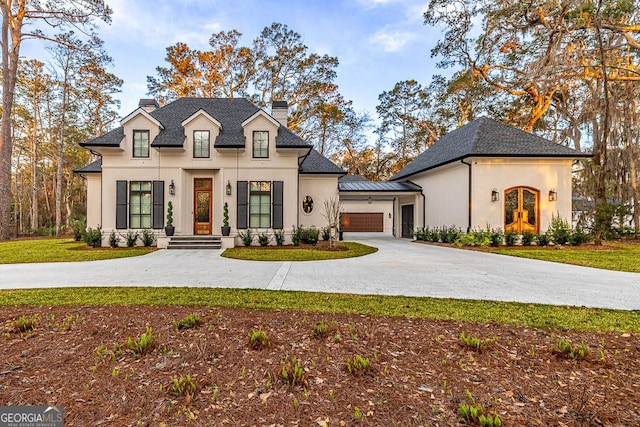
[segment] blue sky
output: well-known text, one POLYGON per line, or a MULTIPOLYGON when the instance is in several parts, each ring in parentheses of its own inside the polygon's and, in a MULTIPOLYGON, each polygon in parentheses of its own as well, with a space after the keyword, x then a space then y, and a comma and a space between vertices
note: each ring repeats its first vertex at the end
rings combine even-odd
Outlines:
POLYGON ((147 97, 146 76, 155 75, 156 66, 165 66, 165 48, 178 42, 184 42, 194 49, 205 49, 212 33, 236 29, 243 34, 242 44, 249 45, 262 29, 274 22, 281 22, 300 34, 311 52, 336 56, 339 60, 337 83, 344 97, 352 100, 357 111, 368 111, 374 120, 378 94, 391 89, 397 81, 415 79, 424 85, 428 84, 432 74, 437 73, 430 51, 440 34, 438 30, 424 25, 422 15, 428 2, 424 0, 182 0, 106 0, 114 11, 111 25, 100 25, 100 36, 105 42, 105 48, 114 60, 112 72, 124 80, 122 92, 118 97, 121 101, 120 116, 125 116, 136 108, 139 98, 147 97))

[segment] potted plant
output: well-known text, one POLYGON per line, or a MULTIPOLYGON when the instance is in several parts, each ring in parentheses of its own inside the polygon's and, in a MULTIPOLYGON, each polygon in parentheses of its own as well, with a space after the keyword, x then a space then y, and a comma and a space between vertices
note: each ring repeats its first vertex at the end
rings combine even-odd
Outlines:
POLYGON ((171 201, 169 201, 167 207, 167 218, 166 222, 165 231, 166 236, 173 236, 175 231, 175 227, 173 225, 173 205, 171 201))
POLYGON ((230 235, 229 216, 228 203, 226 202, 224 203, 223 212, 223 226, 221 227, 221 231, 223 236, 228 236, 230 235))

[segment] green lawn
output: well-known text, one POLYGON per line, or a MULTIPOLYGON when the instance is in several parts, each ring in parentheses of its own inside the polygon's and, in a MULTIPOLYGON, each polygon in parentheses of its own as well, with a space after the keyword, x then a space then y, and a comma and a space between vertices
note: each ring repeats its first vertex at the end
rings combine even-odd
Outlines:
POLYGON ((324 260, 349 258, 361 256, 376 252, 379 249, 354 242, 342 242, 341 244, 349 249, 348 250, 334 251, 315 249, 287 248, 275 248, 269 249, 251 248, 249 249, 240 247, 225 250, 221 255, 224 257, 243 260, 264 261, 301 261, 324 260))
POLYGON ((631 272, 640 272, 640 244, 631 242, 623 243, 606 243, 604 247, 596 249, 592 244, 583 246, 576 248, 569 246, 562 247, 561 249, 549 248, 540 248, 532 247, 528 248, 520 247, 507 247, 495 249, 491 252, 505 255, 528 258, 597 268, 611 270, 631 272))
POLYGON ((143 255, 155 250, 155 248, 144 247, 126 248, 100 248, 96 249, 88 247, 84 242, 76 242, 71 239, 65 238, 49 239, 17 240, 0 242, 0 264, 27 263, 57 262, 74 261, 86 261, 110 259, 143 255))
POLYGON ((640 332, 640 311, 626 311, 484 301, 390 296, 368 296, 306 292, 256 290, 244 289, 174 288, 136 287, 130 288, 71 288, 0 291, 0 306, 28 305, 32 306, 129 304, 148 305, 194 305, 276 310, 296 310, 309 312, 362 314, 380 316, 397 316, 469 322, 509 324, 529 327, 635 333, 640 332))

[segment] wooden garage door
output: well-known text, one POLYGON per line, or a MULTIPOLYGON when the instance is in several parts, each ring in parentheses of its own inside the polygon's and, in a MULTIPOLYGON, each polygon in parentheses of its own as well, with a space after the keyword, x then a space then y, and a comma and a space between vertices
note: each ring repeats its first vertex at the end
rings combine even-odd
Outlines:
POLYGON ((383 232, 383 213, 343 213, 343 228, 345 232, 383 232))

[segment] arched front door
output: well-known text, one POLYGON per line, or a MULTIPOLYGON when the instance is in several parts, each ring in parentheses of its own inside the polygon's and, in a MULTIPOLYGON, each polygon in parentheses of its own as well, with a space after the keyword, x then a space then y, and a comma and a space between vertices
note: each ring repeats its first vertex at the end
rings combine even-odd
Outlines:
POLYGON ((515 187, 506 190, 504 195, 505 223, 505 232, 514 232, 521 234, 526 231, 537 233, 539 232, 539 191, 535 189, 527 187, 515 187))

